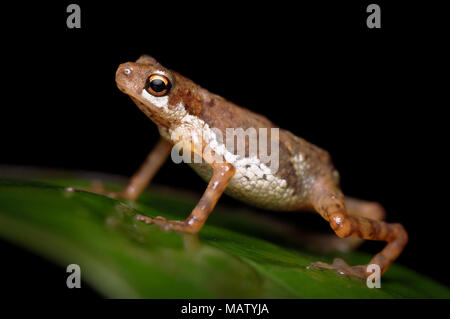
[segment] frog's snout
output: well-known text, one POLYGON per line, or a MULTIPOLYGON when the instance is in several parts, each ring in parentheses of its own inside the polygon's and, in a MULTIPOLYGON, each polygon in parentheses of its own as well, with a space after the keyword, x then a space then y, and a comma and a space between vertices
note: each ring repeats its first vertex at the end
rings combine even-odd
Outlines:
POLYGON ((121 64, 118 68, 116 72, 116 83, 120 90, 125 92, 127 88, 130 89, 133 84, 134 82, 135 84, 136 72, 135 67, 132 63, 128 62, 128 63, 121 64))
POLYGON ((124 78, 129 78, 132 74, 134 70, 133 69, 133 65, 132 67, 131 63, 124 63, 119 66, 116 72, 116 81, 121 80, 124 78))

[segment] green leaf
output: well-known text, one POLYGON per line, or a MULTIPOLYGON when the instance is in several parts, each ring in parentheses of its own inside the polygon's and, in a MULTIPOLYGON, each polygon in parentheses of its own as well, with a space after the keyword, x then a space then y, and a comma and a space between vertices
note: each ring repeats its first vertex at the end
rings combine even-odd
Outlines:
MULTIPOLYGON (((281 233, 248 213, 236 213, 219 205, 198 236, 165 231, 154 225, 148 225, 135 220, 134 215, 138 213, 154 217, 159 215, 173 219, 184 219, 196 204, 196 199, 174 191, 152 186, 137 203, 114 199, 80 190, 71 190, 68 186, 87 187, 89 180, 66 179, 41 181, 9 180, 0 180, 0 236, 39 254, 64 267, 73 263, 81 265, 83 280, 105 297, 144 298, 433 298, 450 298, 450 289, 395 263, 382 278, 382 289, 369 289, 363 281, 343 276, 331 271, 307 269, 308 263, 319 260, 329 262, 336 256, 314 254, 296 246, 280 243, 281 233)), ((351 263, 358 264, 369 261, 370 256, 359 251, 340 256, 351 263)))

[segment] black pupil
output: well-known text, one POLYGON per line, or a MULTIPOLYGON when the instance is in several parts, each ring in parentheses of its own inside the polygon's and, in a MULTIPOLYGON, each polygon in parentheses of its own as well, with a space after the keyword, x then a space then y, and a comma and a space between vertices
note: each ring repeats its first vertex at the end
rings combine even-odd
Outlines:
POLYGON ((166 89, 166 85, 164 81, 160 79, 153 79, 150 83, 150 87, 151 87, 153 91, 157 92, 161 92, 165 90, 166 89))

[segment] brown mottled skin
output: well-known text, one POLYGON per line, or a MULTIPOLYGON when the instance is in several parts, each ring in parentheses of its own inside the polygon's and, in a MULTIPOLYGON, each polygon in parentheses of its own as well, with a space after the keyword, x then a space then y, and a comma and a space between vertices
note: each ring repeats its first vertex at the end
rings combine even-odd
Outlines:
MULTIPOLYGON (((409 239, 401 224, 390 224, 383 221, 385 215, 383 209, 379 204, 345 197, 338 186, 338 175, 327 152, 313 145, 285 130, 280 129, 279 142, 279 168, 275 175, 286 181, 288 186, 298 194, 304 193, 302 200, 297 203, 294 210, 312 210, 318 213, 326 220, 337 235, 342 238, 349 237, 372 240, 379 240, 387 242, 386 247, 371 260, 370 264, 378 264, 383 274, 400 254, 409 239), (293 156, 301 154, 307 166, 301 171, 297 170, 293 156)), ((201 119, 211 127, 218 128, 225 134, 225 129, 229 127, 238 128, 271 128, 276 127, 267 118, 236 105, 217 95, 211 93, 176 72, 166 69, 150 56, 143 56, 134 63, 130 62, 120 65, 116 74, 117 85, 124 93, 128 94, 141 110, 161 128, 176 128, 179 123, 175 120, 168 120, 154 107, 140 100, 136 92, 142 92, 145 81, 155 70, 163 70, 167 75, 172 85, 169 94, 169 109, 181 101, 188 113, 201 119)), ((138 219, 148 223, 154 223, 166 229, 195 233, 200 230, 235 172, 233 165, 226 163, 218 164, 207 158, 203 158, 213 167, 213 174, 205 192, 189 217, 184 221, 170 221, 160 217, 154 218, 138 215, 138 219)), ((161 139, 156 148, 149 156, 138 172, 134 175, 126 189, 116 195, 135 200, 150 181, 169 154, 172 144, 168 139, 161 139)), ((365 278, 370 274, 366 272, 366 266, 349 266, 341 260, 337 260, 331 265, 318 262, 312 266, 329 269, 333 269, 345 274, 365 278)))
MULTIPOLYGON (((224 137, 226 128, 234 127, 243 129, 254 128, 258 130, 260 128, 275 128, 276 126, 264 116, 253 112, 237 105, 215 94, 209 92, 185 77, 174 71, 170 70, 170 73, 176 85, 175 91, 173 88, 169 98, 169 105, 175 105, 182 100, 189 113, 198 117, 204 121, 211 127, 220 129, 224 137)), ((310 164, 310 168, 307 173, 315 176, 330 175, 337 182, 330 156, 327 152, 285 130, 280 129, 279 150, 279 158, 280 164, 276 175, 287 181, 288 186, 292 187, 298 193, 302 191, 305 186, 301 183, 305 180, 297 178, 296 170, 292 162, 293 156, 300 153, 304 154, 310 164)), ((178 125, 176 123, 165 123, 160 120, 159 123, 166 127, 178 125)), ((303 202, 295 209, 310 208, 310 206, 304 207, 309 203, 303 202)), ((270 138, 270 129, 268 134, 270 138)))

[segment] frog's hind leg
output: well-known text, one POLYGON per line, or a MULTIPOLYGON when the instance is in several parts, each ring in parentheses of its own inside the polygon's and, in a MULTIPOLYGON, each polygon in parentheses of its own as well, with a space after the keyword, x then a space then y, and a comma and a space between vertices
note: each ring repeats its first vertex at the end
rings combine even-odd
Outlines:
MULTIPOLYGON (((309 249, 323 253, 336 252, 348 252, 357 248, 364 242, 364 239, 354 237, 340 238, 330 234, 311 233, 302 231, 296 237, 297 241, 309 249)), ((370 219, 379 220, 385 220, 385 212, 383 207, 379 204, 375 202, 366 201, 346 196, 344 199, 346 208, 348 215, 353 216, 365 217, 370 219)))
POLYGON ((384 209, 379 203, 375 202, 367 201, 345 196, 344 200, 347 211, 349 215, 354 216, 365 217, 369 219, 379 220, 380 221, 385 220, 386 214, 384 209))
MULTIPOLYGON (((401 253, 408 240, 408 236, 405 230, 401 224, 393 224, 362 216, 362 214, 352 216, 348 211, 346 207, 346 201, 342 193, 332 182, 325 179, 317 181, 313 188, 311 196, 311 203, 316 211, 326 220, 329 222, 336 235, 342 238, 353 237, 364 239, 386 241, 387 243, 384 249, 373 257, 369 264, 375 264, 379 265, 382 275, 401 253)), ((349 266, 340 259, 336 259, 332 265, 319 262, 310 265, 321 268, 332 269, 344 274, 365 278, 370 274, 366 272, 366 265, 358 266, 349 266)), ((355 204, 357 202, 351 202, 350 205, 355 204)))

